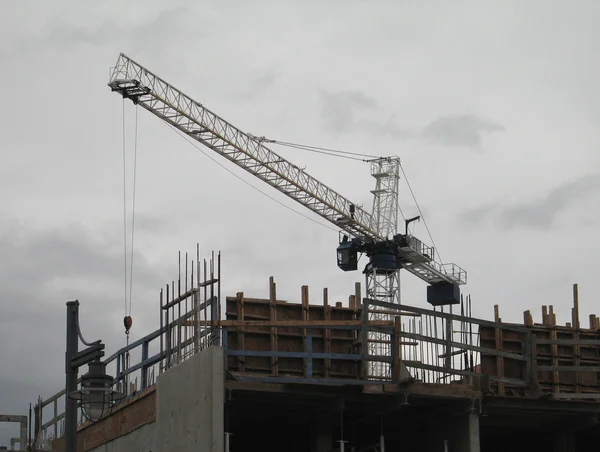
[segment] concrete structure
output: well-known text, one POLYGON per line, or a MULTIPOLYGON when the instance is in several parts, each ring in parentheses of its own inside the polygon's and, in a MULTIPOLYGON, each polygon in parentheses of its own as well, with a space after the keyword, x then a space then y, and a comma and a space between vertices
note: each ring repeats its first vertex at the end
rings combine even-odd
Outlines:
POLYGON ((225 381, 224 366, 224 355, 222 347, 210 347, 194 355, 185 361, 171 368, 159 377, 157 383, 157 451, 193 452, 202 450, 208 452, 222 452, 224 447, 224 385, 225 381))
POLYGON ((28 420, 27 416, 21 415, 0 415, 0 422, 20 423, 20 438, 11 438, 11 449, 16 450, 14 447, 17 442, 19 443, 19 450, 25 451, 27 448, 27 434, 28 420))
MULTIPOLYGON (((116 362, 116 381, 130 396, 107 418, 94 425, 86 424, 79 428, 78 452, 158 452, 187 451, 336 452, 343 443, 346 452, 366 452, 402 450, 413 452, 528 452, 533 450, 572 452, 595 450, 600 439, 600 362, 600 332, 594 319, 589 329, 556 326, 555 321, 535 325, 528 316, 524 325, 503 323, 499 318, 489 321, 459 314, 404 305, 400 308, 390 303, 358 297, 358 289, 346 305, 330 303, 325 289, 322 304, 309 304, 308 287, 302 287, 301 304, 278 299, 272 279, 268 299, 248 298, 241 292, 220 302, 219 290, 210 289, 219 278, 211 278, 177 296, 169 289, 161 305, 161 329, 119 350, 106 360, 116 362), (390 356, 372 356, 365 346, 370 330, 382 332, 390 343, 390 356), (383 359, 390 367, 390 375, 380 381, 368 378, 365 362, 383 359), (393 321, 371 321, 367 315, 374 305, 398 314, 393 321), (141 361, 130 364, 126 356, 139 346, 141 361), (151 352, 151 342, 160 340, 160 352, 151 352), (156 386, 152 366, 160 366, 156 386), (222 307, 227 318, 219 318, 222 307)), ((61 419, 56 410, 58 393, 38 404, 37 414, 46 406, 54 408, 55 417, 35 432, 52 431, 61 419)), ((53 442, 53 450, 62 451, 60 439, 53 442)))

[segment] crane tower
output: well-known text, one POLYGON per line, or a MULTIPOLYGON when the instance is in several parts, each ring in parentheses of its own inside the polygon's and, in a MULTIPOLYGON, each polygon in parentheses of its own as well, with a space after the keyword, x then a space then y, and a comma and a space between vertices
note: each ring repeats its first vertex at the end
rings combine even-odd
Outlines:
MULTIPOLYGON (((363 272, 366 276, 366 297, 400 305, 400 270, 404 269, 428 283, 426 300, 433 305, 458 304, 460 299, 459 286, 466 283, 467 272, 455 264, 443 264, 435 259, 435 250, 408 233, 408 224, 419 217, 407 220, 404 233, 398 231, 398 188, 400 161, 398 157, 384 157, 371 160, 371 174, 376 180, 372 213, 368 212, 269 149, 262 140, 242 131, 160 78, 125 55, 120 53, 116 66, 111 68, 109 86, 113 92, 119 93, 187 135, 337 226, 342 232, 337 251, 337 265, 344 271, 358 270, 358 253, 365 253, 369 260, 363 272)), ((389 344, 382 333, 369 333, 369 355, 389 355, 389 344)), ((386 377, 389 370, 386 364, 373 360, 369 367, 369 376, 374 379, 386 377)), ((371 319, 389 319, 389 313, 373 311, 368 314, 371 319)))

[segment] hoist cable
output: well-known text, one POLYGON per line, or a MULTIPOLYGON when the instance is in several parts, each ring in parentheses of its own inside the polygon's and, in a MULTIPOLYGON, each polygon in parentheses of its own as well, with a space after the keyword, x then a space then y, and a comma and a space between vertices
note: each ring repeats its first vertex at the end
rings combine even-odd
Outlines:
POLYGON ((289 210, 317 224, 333 231, 338 232, 338 229, 333 228, 314 219, 292 208, 268 194, 250 183, 226 167, 211 156, 207 152, 194 142, 188 139, 187 135, 180 131, 169 123, 163 122, 187 142, 193 146, 208 158, 232 175, 255 190, 289 210))
POLYGON ((400 168, 408 187, 416 206, 421 217, 432 244, 436 251, 439 259, 443 265, 443 261, 440 254, 438 249, 435 243, 424 216, 419 205, 412 188, 401 163, 400 164, 400 168))
POLYGON ((310 147, 306 146, 280 142, 276 141, 273 143, 288 147, 306 151, 335 157, 342 158, 364 162, 367 162, 367 160, 360 158, 344 155, 339 155, 331 152, 320 150, 310 147))
POLYGON ((134 145, 133 179, 132 210, 131 239, 130 273, 129 284, 130 284, 129 293, 129 312, 125 315, 131 315, 132 303, 133 274, 134 254, 135 219, 136 195, 136 185, 137 163, 138 130, 138 107, 136 104, 135 111, 135 122, 134 145))
POLYGON ((267 140, 271 142, 278 144, 287 146, 296 147, 307 150, 311 149, 317 151, 325 151, 335 153, 360 157, 364 157, 376 159, 382 158, 381 156, 345 151, 329 148, 307 145, 300 144, 275 140, 267 140))
POLYGON ((127 315, 127 223, 126 208, 127 204, 126 199, 126 130, 125 107, 125 98, 123 98, 122 117, 123 122, 122 125, 122 141, 123 163, 123 223, 124 245, 124 295, 125 315, 127 315))

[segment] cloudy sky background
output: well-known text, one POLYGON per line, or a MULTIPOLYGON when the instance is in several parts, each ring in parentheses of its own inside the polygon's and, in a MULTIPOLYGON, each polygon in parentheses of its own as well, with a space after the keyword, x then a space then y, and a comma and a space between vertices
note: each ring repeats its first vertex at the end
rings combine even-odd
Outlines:
MULTIPOLYGON (((597 269, 600 181, 600 103, 597 55, 599 3, 591 1, 424 1, 308 1, 204 2, 102 1, 4 2, 0 22, 0 79, 5 107, 1 113, 0 196, 0 413, 25 414, 30 402, 57 392, 64 382, 65 301, 80 299, 82 329, 87 339, 104 338, 109 354, 124 344, 122 111, 124 102, 106 86, 110 67, 125 53, 246 132, 275 139, 373 154, 400 156, 444 261, 457 263, 469 271, 469 283, 463 291, 472 295, 475 316, 490 318, 497 303, 504 321, 521 322, 523 310, 530 309, 540 322, 542 304, 554 304, 560 324, 570 320, 572 283, 579 283, 583 326, 589 313, 598 313, 594 292, 597 269)), ((321 289, 328 286, 333 300, 345 301, 362 274, 340 272, 334 263, 337 233, 295 214, 247 186, 200 153, 150 113, 139 110, 137 194, 132 340, 145 335, 158 326, 158 290, 177 275, 177 251, 221 250, 223 254, 223 293, 266 297, 269 276, 276 277, 280 298, 299 301, 301 284, 309 284, 313 302, 320 302, 321 289)), ((373 182, 366 164, 273 146, 275 150, 345 196, 370 209, 373 182)), ((426 307, 424 283, 404 274, 402 294, 406 303, 426 307)), ((303 209, 220 158, 228 168, 288 206, 306 213, 303 209)), ((125 104, 128 152, 132 151, 135 110, 130 102, 125 104)), ((406 216, 417 213, 403 180, 400 201, 406 216)), ((0 446, 18 433, 18 426, 0 425, 0 446)), ((427 240, 422 222, 414 234, 427 240)))

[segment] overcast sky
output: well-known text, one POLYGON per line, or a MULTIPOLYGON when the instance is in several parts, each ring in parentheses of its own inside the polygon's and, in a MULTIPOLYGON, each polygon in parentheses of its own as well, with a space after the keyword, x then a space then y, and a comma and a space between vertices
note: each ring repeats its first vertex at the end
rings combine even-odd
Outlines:
MULTIPOLYGON (((84 336, 105 339, 108 355, 125 343, 124 333, 122 100, 107 87, 109 69, 123 52, 246 132, 275 139, 373 154, 400 156, 443 259, 467 268, 475 315, 489 319, 498 303, 503 320, 521 322, 523 310, 530 309, 539 322, 542 304, 554 304, 560 324, 570 320, 572 283, 579 283, 583 326, 596 307, 600 177, 598 26, 600 3, 592 1, 305 1, 204 2, 160 1, 99 2, 64 0, 3 2, 0 18, 0 83, 2 87, 0 190, 0 412, 23 415, 38 394, 48 397, 64 385, 65 301, 79 298, 84 336)), ((320 302, 321 288, 329 286, 333 300, 346 301, 361 273, 343 274, 335 265, 337 234, 294 213, 253 190, 197 151, 150 113, 139 110, 135 265, 132 306, 133 340, 152 331, 158 324, 158 290, 177 275, 177 250, 193 253, 198 241, 203 251, 223 251, 223 292, 229 296, 243 290, 248 296, 267 297, 269 276, 275 276, 280 297, 299 301, 301 284, 310 285, 312 302, 320 302)), ((373 182, 367 164, 276 147, 272 148, 342 194, 370 210, 373 182)), ((402 297, 406 303, 426 307, 424 284, 410 275, 403 275, 402 297)), ((225 166, 287 205, 306 213, 274 190, 220 159, 225 166)), ((132 151, 135 110, 131 102, 125 104, 128 152, 132 151)), ((400 202, 406 216, 418 213, 402 180, 400 202)), ((0 446, 18 433, 18 426, 0 426, 0 446)), ((422 222, 414 234, 428 241, 422 222)))

